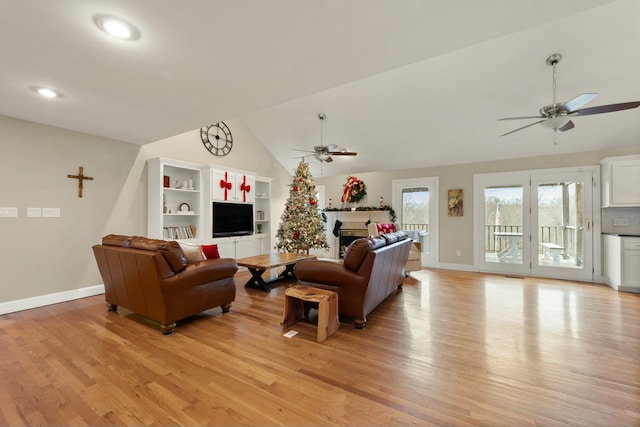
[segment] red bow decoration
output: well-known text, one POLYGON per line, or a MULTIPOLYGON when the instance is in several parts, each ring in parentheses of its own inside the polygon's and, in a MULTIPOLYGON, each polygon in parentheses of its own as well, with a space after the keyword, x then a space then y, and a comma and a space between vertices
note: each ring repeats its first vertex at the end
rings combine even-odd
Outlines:
POLYGON ((246 193, 250 192, 251 188, 251 186, 246 184, 246 175, 243 176, 243 181, 240 187, 240 188, 243 193, 243 202, 246 202, 246 193))
POLYGON ((226 171, 224 180, 220 180, 220 188, 224 188, 224 200, 226 201, 228 197, 228 190, 231 190, 232 186, 232 182, 227 181, 228 177, 228 173, 226 171))

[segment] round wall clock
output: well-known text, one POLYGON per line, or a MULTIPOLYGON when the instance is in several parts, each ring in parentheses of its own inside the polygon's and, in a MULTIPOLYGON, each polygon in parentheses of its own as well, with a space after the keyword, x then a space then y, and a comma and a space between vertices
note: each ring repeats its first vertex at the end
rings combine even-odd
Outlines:
POLYGON ((225 156, 231 151, 233 144, 232 135, 227 125, 223 122, 219 122, 214 124, 207 126, 201 128, 201 138, 204 145, 208 151, 217 156, 225 156))

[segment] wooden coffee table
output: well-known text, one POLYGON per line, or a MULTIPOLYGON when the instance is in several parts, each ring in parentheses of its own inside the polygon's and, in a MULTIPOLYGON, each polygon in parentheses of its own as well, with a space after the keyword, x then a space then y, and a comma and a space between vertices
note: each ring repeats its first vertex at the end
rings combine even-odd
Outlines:
POLYGON ((245 285, 245 287, 249 287, 265 291, 270 291, 269 285, 288 279, 296 279, 293 269, 298 261, 309 259, 316 259, 316 255, 299 254, 283 252, 277 253, 266 254, 236 259, 238 266, 243 266, 248 268, 252 275, 245 285), (277 278, 269 282, 265 282, 262 276, 266 270, 283 266, 285 266, 285 270, 279 274, 277 278))

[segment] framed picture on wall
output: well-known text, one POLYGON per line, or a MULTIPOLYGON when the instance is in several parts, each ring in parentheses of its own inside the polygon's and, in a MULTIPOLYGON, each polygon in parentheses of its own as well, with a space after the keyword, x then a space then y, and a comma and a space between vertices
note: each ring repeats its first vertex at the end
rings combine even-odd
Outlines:
POLYGON ((448 189, 448 216, 463 216, 463 189, 448 189))

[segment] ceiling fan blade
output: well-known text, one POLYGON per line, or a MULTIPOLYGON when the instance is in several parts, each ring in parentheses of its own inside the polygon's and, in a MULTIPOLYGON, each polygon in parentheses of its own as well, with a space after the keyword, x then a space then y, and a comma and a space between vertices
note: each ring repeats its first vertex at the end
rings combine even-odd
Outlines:
POLYGON ((595 114, 607 113, 617 111, 636 108, 640 105, 640 101, 633 101, 635 102, 630 102, 614 104, 605 105, 587 108, 573 111, 574 114, 578 116, 592 115, 595 114))
POLYGON ((327 152, 327 154, 339 156, 356 156, 357 154, 357 152, 348 151, 344 150, 341 150, 337 151, 333 151, 327 152))
POLYGON ((562 111, 571 112, 593 100, 598 94, 596 93, 584 93, 572 99, 565 103, 561 108, 562 111))
POLYGON ((315 153, 315 151, 300 149, 290 148, 290 150, 297 151, 305 152, 310 153, 315 153))
POLYGON ((519 117, 514 117, 502 118, 498 119, 498 121, 511 120, 530 119, 541 119, 546 118, 543 116, 523 116, 519 117))
POLYGON ((501 135, 501 136, 505 136, 516 132, 524 129, 535 125, 543 122, 547 120, 546 118, 542 120, 541 120, 516 129, 501 135))
POLYGON ((575 125, 570 119, 566 124, 558 128, 557 130, 564 131, 562 132, 567 131, 574 128, 575 126, 575 125))

